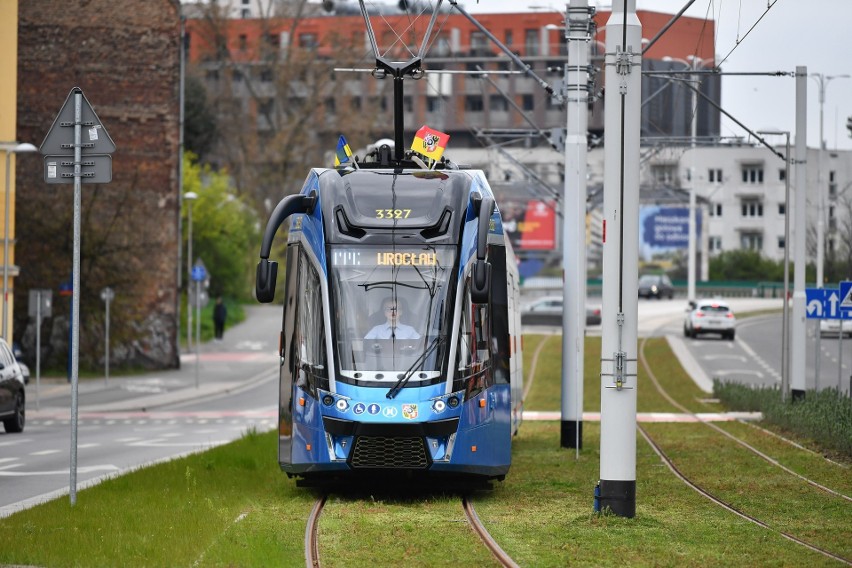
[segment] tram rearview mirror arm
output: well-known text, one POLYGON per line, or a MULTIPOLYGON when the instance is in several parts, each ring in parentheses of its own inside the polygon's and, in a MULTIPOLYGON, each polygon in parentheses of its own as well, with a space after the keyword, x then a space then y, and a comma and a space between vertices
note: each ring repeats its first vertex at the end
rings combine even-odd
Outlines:
POLYGON ((272 243, 279 227, 290 215, 298 213, 308 214, 312 212, 317 202, 317 196, 315 191, 308 195, 291 195, 282 199, 271 214, 265 230, 260 253, 260 260, 257 266, 256 279, 256 295, 259 302, 270 304, 274 299, 277 275, 278 263, 268 260, 271 250, 272 243))
POLYGON ((495 202, 492 197, 483 197, 480 202, 478 215, 477 238, 477 260, 473 267, 471 293, 471 298, 474 303, 486 303, 490 300, 491 278, 491 265, 485 261, 487 249, 487 239, 490 228, 490 222, 495 202))

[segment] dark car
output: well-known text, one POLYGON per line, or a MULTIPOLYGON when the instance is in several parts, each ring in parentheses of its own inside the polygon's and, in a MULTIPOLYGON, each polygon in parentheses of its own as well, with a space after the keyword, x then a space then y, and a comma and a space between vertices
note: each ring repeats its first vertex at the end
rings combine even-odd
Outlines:
POLYGON ((7 343, 0 337, 0 418, 7 433, 18 433, 23 431, 25 422, 25 393, 24 378, 21 370, 7 343))
POLYGON ((672 282, 666 274, 658 275, 647 274, 640 277, 638 284, 638 296, 640 297, 661 299, 665 297, 672 300, 674 294, 674 288, 672 282))
MULTIPOLYGON (((522 324, 531 325, 545 325, 562 326, 563 302, 563 298, 559 296, 552 297, 543 297, 529 304, 522 311, 522 324)), ((594 306, 586 306, 586 325, 599 325, 601 322, 601 311, 600 307, 594 306)))

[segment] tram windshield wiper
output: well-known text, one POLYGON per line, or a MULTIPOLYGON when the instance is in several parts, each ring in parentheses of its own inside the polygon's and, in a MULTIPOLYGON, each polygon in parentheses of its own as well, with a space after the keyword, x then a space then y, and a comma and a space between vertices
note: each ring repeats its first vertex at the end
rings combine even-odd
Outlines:
POLYGON ((440 335, 434 339, 430 345, 411 366, 396 383, 386 394, 386 398, 393 399, 401 390, 405 386, 417 367, 422 365, 427 357, 445 340, 445 335, 440 335))

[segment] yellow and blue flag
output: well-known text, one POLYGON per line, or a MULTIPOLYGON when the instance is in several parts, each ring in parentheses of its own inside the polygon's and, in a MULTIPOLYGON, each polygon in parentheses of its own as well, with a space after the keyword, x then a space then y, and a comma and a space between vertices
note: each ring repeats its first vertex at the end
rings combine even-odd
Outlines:
POLYGON ((352 152, 346 140, 343 135, 340 135, 336 150, 334 166, 339 167, 343 163, 348 162, 351 156, 352 156, 352 152))

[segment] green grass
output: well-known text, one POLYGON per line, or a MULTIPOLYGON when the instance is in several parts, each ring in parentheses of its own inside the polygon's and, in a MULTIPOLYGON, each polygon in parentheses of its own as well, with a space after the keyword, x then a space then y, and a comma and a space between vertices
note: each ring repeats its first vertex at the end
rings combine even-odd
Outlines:
MULTIPOLYGON (((0 520, 0 564, 53 566, 304 566, 304 526, 317 493, 296 487, 277 467, 277 433, 251 434, 230 445, 119 477, 79 493, 77 507, 71 508, 66 497, 0 520)), ((636 437, 637 513, 634 519, 592 513, 593 488, 599 476, 599 422, 585 422, 581 455, 559 447, 559 422, 525 422, 513 443, 513 466, 505 481, 473 496, 477 512, 499 544, 522 566, 817 566, 833 564, 825 558, 719 508, 676 479, 640 435, 636 437)), ((465 523, 459 498, 450 494, 421 493, 407 497, 389 494, 333 495, 320 521, 320 555, 324 566, 390 566, 404 563, 422 566, 494 566, 494 562, 465 523)), ((842 555, 852 558, 852 505, 815 488, 753 456, 715 430, 701 424, 647 424, 647 428, 688 476, 778 530, 788 531, 842 555)), ((745 424, 729 423, 721 425, 792 469, 848 495, 852 490, 850 471, 745 424)), ((526 366, 539 342, 545 341, 526 408, 530 410, 559 410, 561 338, 528 337, 525 341, 526 366)), ((690 382, 662 339, 651 339, 645 347, 657 378, 679 403, 700 411, 719 407, 700 401, 705 395, 690 382)), ((600 409, 599 338, 589 338, 585 365, 584 409, 600 409)), ((640 372, 638 394, 639 411, 672 411, 672 407, 640 372)))

